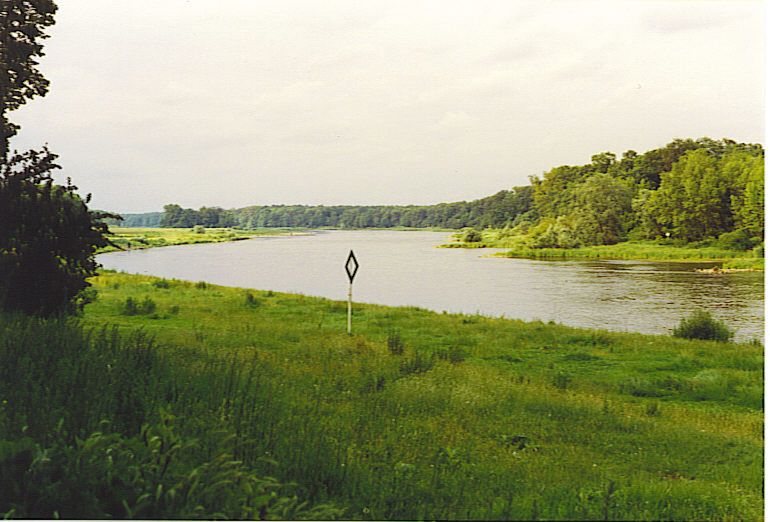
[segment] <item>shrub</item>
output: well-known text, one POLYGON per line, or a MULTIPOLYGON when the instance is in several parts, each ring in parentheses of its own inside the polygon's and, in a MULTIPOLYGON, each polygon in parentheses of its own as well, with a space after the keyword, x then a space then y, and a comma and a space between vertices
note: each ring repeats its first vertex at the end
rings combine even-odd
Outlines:
POLYGON ((246 306, 252 307, 256 307, 261 306, 262 302, 258 299, 250 292, 246 292, 245 297, 245 302, 246 306))
POLYGON ((726 342, 730 340, 734 334, 724 323, 713 318, 709 311, 699 310, 685 318, 682 318, 679 324, 673 331, 673 336, 679 338, 692 339, 713 340, 726 342))
POLYGON ((464 233, 462 237, 463 242, 474 243, 481 242, 483 238, 481 233, 473 228, 468 228, 464 233))
POLYGON ((153 282, 152 285, 157 288, 162 289, 166 289, 170 288, 170 284, 168 280, 164 279, 160 279, 153 282))
POLYGON ((204 281, 200 281, 195 284, 195 288, 198 289, 206 289, 208 288, 208 284, 204 281))
POLYGON ((721 234, 716 243, 718 247, 730 250, 739 250, 743 251, 750 250, 756 245, 756 242, 746 230, 741 229, 721 234))
POLYGON ((138 315, 147 315, 152 314, 156 311, 157 305, 153 300, 147 297, 140 303, 139 303, 131 297, 129 297, 125 300, 120 313, 123 315, 131 316, 138 315))
POLYGON ((205 234, 206 232, 206 230, 204 226, 202 225, 195 225, 192 230, 194 234, 205 234))

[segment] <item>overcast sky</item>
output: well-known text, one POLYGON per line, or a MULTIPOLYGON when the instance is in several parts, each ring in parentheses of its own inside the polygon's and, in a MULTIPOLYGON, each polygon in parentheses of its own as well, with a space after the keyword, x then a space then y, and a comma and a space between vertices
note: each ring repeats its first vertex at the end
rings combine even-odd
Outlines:
POLYGON ((763 142, 764 114, 764 7, 762 1, 440 1, 130 0, 62 0, 41 67, 52 90, 9 116, 23 127, 13 145, 19 149, 37 147, 47 142, 82 193, 93 192, 93 207, 123 212, 160 210, 163 205, 240 207, 252 204, 419 204, 476 199, 519 184, 559 164, 586 164, 596 152, 647 151, 679 137, 729 137, 740 141, 763 142))

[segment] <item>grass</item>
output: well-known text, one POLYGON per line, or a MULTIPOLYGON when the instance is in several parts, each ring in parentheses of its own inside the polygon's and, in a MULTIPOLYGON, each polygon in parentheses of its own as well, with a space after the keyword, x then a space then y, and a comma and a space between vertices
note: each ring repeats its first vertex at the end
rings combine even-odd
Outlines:
POLYGON ((447 248, 505 248, 510 250, 494 255, 500 257, 542 259, 595 259, 618 260, 639 260, 685 262, 705 262, 714 261, 722 264, 724 269, 741 269, 764 270, 764 257, 758 257, 751 251, 730 250, 714 246, 679 246, 651 240, 628 241, 615 244, 573 248, 532 248, 522 236, 504 236, 500 230, 489 229, 482 231, 482 241, 476 243, 454 242, 441 246, 447 248))
POLYGON ((79 322, 0 317, 0 489, 0 515, 37 518, 184 518, 509 519, 761 520, 763 516, 763 346, 756 344, 737 344, 577 329, 554 324, 435 313, 412 307, 399 308, 354 304, 353 336, 346 335, 346 302, 107 272, 92 281, 100 293, 79 322), (153 304, 151 314, 125 314, 128 300, 153 304))
POLYGON ((270 228, 247 230, 224 228, 204 228, 202 233, 195 233, 195 229, 179 228, 148 228, 110 227, 110 239, 118 248, 111 246, 101 249, 99 253, 114 251, 121 249, 142 249, 165 246, 200 243, 222 242, 244 240, 259 236, 287 235, 300 234, 305 232, 297 229, 290 229, 270 228))
MULTIPOLYGON (((171 369, 171 390, 159 391, 136 384, 152 413, 159 403, 176 417, 180 434, 199 440, 199 453, 217 454, 211 424, 232 435, 234 456, 255 476, 273 476, 280 483, 296 482, 296 495, 314 505, 327 502, 344 507, 344 519, 645 519, 760 520, 763 516, 763 346, 576 329, 553 324, 435 313, 413 308, 354 305, 353 337, 345 334, 346 303, 317 298, 206 285, 132 275, 105 273, 94 280, 100 298, 87 307, 83 322, 89 328, 115 324, 123 336, 143 335, 156 339, 158 361, 171 369), (126 299, 156 302, 154 315, 122 315, 126 299)), ((150 413, 132 422, 133 427, 159 415, 150 413)), ((103 407, 90 416, 111 415, 112 407, 103 407)))

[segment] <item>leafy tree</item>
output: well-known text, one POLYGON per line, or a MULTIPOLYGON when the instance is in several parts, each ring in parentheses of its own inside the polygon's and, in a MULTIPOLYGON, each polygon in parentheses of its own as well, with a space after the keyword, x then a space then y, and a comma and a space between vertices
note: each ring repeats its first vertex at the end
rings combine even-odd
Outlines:
POLYGON ((661 174, 661 186, 648 200, 649 209, 659 225, 674 237, 690 241, 696 241, 717 236, 731 228, 730 193, 731 183, 720 170, 717 158, 711 155, 707 149, 698 149, 686 153, 673 166, 671 172, 661 174))
POLYGON ((46 316, 61 312, 73 312, 88 300, 88 294, 82 293, 89 285, 85 279, 95 274, 97 264, 94 259, 94 250, 107 244, 107 226, 101 220, 106 214, 89 211, 85 202, 74 192, 78 189, 68 182, 66 186, 54 185, 50 174, 59 167, 55 162, 56 156, 46 149, 14 155, 0 166, 0 310, 46 316))
POLYGON ((734 217, 736 228, 745 232, 750 237, 763 238, 764 234, 764 155, 757 155, 741 150, 736 150, 724 156, 722 163, 722 169, 726 177, 734 181, 734 193, 731 197, 730 206, 734 217))
POLYGON ((38 41, 48 37, 43 31, 54 23, 54 17, 57 7, 52 0, 0 0, 0 119, 0 162, 6 162, 9 154, 9 139, 17 133, 19 127, 8 120, 7 112, 17 109, 29 99, 46 94, 49 83, 38 70, 37 58, 43 56, 43 47, 38 41))
POLYGON ((575 189, 575 193, 577 209, 574 214, 578 239, 584 245, 614 244, 624 239, 629 226, 632 209, 632 191, 627 184, 607 174, 601 173, 591 177, 575 189))
POLYGON ((9 152, 9 141, 19 128, 8 120, 7 113, 21 106, 29 99, 47 93, 48 82, 37 69, 37 58, 43 55, 40 40, 47 38, 43 30, 54 23, 55 3, 50 0, 0 0, 0 310, 21 312, 45 316, 75 310, 91 297, 84 291, 89 285, 85 278, 94 275, 97 265, 93 257, 96 249, 107 244, 107 227, 101 219, 115 216, 87 210, 90 195, 84 202, 76 193, 77 188, 68 181, 64 186, 54 184, 51 175, 59 167, 55 162, 56 156, 46 148, 21 154, 9 152))

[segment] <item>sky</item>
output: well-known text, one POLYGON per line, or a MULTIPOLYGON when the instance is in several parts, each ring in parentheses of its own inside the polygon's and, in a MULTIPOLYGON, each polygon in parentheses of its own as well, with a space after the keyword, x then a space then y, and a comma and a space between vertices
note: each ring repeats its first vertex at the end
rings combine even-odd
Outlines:
POLYGON ((119 212, 159 211, 170 202, 186 207, 285 204, 421 204, 477 199, 520 184, 558 165, 588 163, 597 152, 647 151, 679 138, 726 138, 755 143, 764 143, 765 9, 762 1, 673 0, 449 1, 133 0, 126 2, 95 0, 60 0, 55 26, 50 28, 40 69, 51 82, 50 92, 9 115, 22 129, 11 145, 20 150, 48 145, 82 194, 93 193, 92 207, 119 212))

